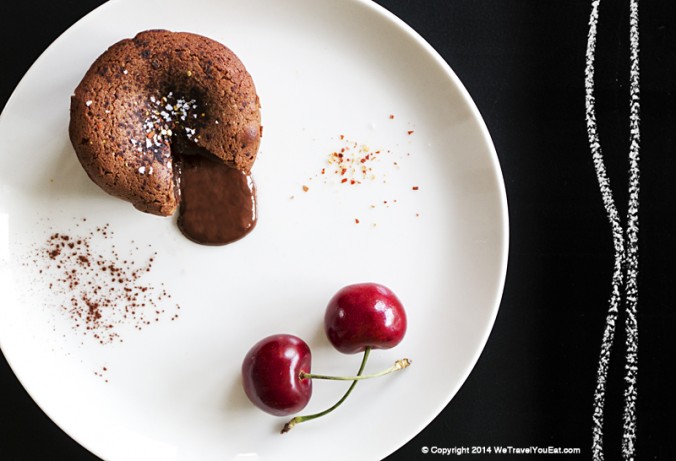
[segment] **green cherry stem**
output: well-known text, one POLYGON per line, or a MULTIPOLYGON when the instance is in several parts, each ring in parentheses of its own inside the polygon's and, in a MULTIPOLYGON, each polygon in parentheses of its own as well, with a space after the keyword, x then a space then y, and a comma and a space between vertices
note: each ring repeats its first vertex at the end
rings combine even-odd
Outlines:
POLYGON ((379 377, 407 367, 411 364, 410 360, 405 358, 396 361, 394 365, 386 370, 374 374, 366 375, 362 375, 372 347, 366 347, 362 359, 359 369, 356 375, 351 377, 339 377, 323 375, 301 372, 300 379, 316 379, 339 380, 348 380, 353 381, 345 393, 334 405, 323 411, 314 414, 295 417, 285 424, 281 432, 283 434, 291 430, 297 424, 323 416, 331 412, 337 408, 347 399, 359 380, 379 377))
MULTIPOLYGON (((285 424, 281 431, 282 434, 286 433, 292 429, 297 424, 323 416, 331 412, 340 406, 347 398, 357 384, 358 380, 353 380, 346 392, 334 405, 323 411, 314 414, 302 416, 297 416, 295 417, 285 424)), ((368 359, 371 349, 372 348, 366 346, 359 369, 356 376, 359 377, 362 373, 368 359)))
POLYGON ((367 375, 358 374, 354 376, 337 376, 307 373, 301 371, 299 375, 301 379, 319 379, 330 380, 355 381, 369 379, 380 377, 407 367, 411 364, 411 360, 407 358, 397 360, 397 361, 389 368, 380 372, 367 375))

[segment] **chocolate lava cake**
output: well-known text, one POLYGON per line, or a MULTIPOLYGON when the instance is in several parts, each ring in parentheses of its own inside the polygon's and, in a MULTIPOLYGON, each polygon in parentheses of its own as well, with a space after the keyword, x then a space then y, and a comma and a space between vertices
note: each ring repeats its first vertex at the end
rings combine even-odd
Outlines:
POLYGON ((107 193, 130 202, 141 211, 163 216, 173 215, 180 201, 180 165, 182 156, 199 155, 213 159, 248 174, 256 158, 261 136, 260 104, 252 78, 238 57, 224 45, 205 37, 191 33, 150 30, 114 44, 94 62, 76 89, 71 100, 69 135, 78 158, 90 178, 107 193))

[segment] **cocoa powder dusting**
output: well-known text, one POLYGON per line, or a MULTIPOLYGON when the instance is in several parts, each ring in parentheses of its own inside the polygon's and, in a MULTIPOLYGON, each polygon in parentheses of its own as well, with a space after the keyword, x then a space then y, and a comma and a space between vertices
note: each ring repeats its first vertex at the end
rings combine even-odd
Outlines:
POLYGON ((140 250, 137 246, 128 258, 122 258, 112 243, 103 255, 100 250, 94 250, 93 240, 97 239, 96 249, 104 248, 98 243, 111 239, 113 234, 108 225, 98 227, 82 235, 60 232, 50 234, 43 246, 38 248, 35 262, 40 266, 41 280, 48 284, 57 308, 71 319, 73 330, 93 338, 102 344, 123 341, 122 331, 130 326, 138 330, 163 318, 176 319, 181 306, 171 302, 171 295, 161 286, 157 287, 143 281, 143 276, 151 272, 157 253, 153 252, 139 262, 140 250))

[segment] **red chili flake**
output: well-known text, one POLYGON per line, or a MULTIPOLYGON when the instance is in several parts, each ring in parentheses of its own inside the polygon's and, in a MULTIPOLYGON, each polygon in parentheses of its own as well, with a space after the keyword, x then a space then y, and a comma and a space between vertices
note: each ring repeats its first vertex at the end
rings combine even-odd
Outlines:
POLYGON ((355 218, 355 223, 358 224, 360 223, 359 219, 355 218))
POLYGON ((325 168, 322 168, 321 173, 321 174, 325 174, 325 168))
POLYGON ((392 114, 390 114, 389 117, 390 119, 394 119, 394 115, 392 114))
POLYGON ((341 134, 340 137, 341 140, 344 140, 345 136, 344 138, 344 135, 341 134))
POLYGON ((410 130, 406 132, 408 133, 406 134, 410 135, 414 133, 414 131, 412 130, 410 130))
POLYGON ((341 183, 346 183, 347 182, 347 178, 343 178, 341 181, 341 183))
POLYGON ((420 189, 419 188, 418 186, 414 186, 413 185, 412 190, 416 191, 420 189))
POLYGON ((306 192, 309 190, 309 187, 305 185, 303 185, 302 188, 303 191, 306 192))

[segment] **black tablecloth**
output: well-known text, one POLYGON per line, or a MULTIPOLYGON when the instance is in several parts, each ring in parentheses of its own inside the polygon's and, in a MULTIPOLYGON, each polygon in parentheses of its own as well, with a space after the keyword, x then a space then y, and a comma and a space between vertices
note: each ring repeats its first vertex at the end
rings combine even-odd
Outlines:
MULTIPOLYGON (((592 1, 491 0, 377 0, 420 33, 440 53, 462 80, 483 116, 494 141, 504 175, 510 215, 510 251, 505 290, 493 332, 474 370, 453 400, 430 425, 388 460, 413 460, 439 456, 439 449, 470 450, 469 459, 540 459, 549 455, 499 455, 485 452, 496 447, 579 448, 579 454, 555 458, 592 459, 592 416, 600 347, 609 301, 613 263, 613 239, 592 160, 585 121, 585 57, 592 1)), ((673 280, 676 274, 674 254, 676 146, 675 94, 676 70, 676 2, 643 0, 640 5, 640 41, 641 163, 638 301, 639 344, 636 460, 673 459, 676 422, 675 374, 670 372, 675 350, 673 280)), ((620 217, 627 215, 629 168, 629 1, 604 1, 600 7, 596 61, 596 113, 608 173, 620 217)), ((0 6, 0 54, 3 67, 0 90, 2 106, 31 64, 58 35, 103 1, 99 0, 5 1, 0 6)), ((3 359, 0 364, 0 460, 97 459, 58 429, 28 397, 3 359)), ((604 433, 606 459, 621 458, 624 357, 624 315, 621 309, 608 379, 604 433)))

